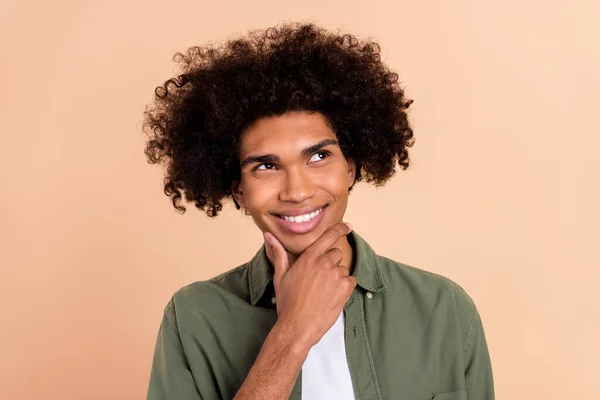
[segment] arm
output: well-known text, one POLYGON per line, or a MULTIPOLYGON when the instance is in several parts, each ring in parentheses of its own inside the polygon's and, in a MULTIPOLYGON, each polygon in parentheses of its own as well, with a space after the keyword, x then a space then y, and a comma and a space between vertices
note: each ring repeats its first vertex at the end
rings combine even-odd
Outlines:
MULTIPOLYGON (((288 398, 310 349, 334 323, 356 284, 356 279, 348 274, 350 269, 340 264, 343 259, 341 249, 331 247, 350 230, 349 226, 339 223, 330 228, 298 258, 291 268, 286 251, 275 237, 266 234, 268 256, 275 267, 274 284, 277 300, 278 320, 267 336, 259 354, 234 399, 239 400, 272 400, 288 398)), ((147 400, 202 400, 201 395, 194 379, 180 339, 176 317, 172 300, 166 308, 157 342, 147 400)))
POLYGON ((265 233, 265 243, 268 256, 274 267, 274 285, 277 298, 278 320, 268 335, 261 350, 234 400, 280 400, 288 399, 303 363, 311 347, 318 342, 325 332, 331 327, 342 310, 356 284, 356 278, 349 276, 349 268, 341 265, 343 254, 339 248, 331 248, 338 240, 350 232, 350 227, 342 222, 330 228, 314 243, 290 266, 285 248, 272 234, 265 233))
POLYGON ((295 383, 303 363, 307 356, 310 346, 299 340, 293 339, 293 330, 284 324, 276 323, 268 335, 256 360, 240 389, 233 400, 262 399, 267 400, 288 399, 295 383))
POLYGON ((201 400, 202 398, 195 383, 185 354, 180 340, 176 317, 171 300, 165 309, 163 319, 160 327, 156 344, 147 396, 147 400, 165 400, 169 399, 186 400, 201 400))
POLYGON ((477 309, 473 307, 473 315, 471 319, 465 340, 465 353, 467 361, 467 366, 465 371, 466 387, 469 398, 485 400, 494 400, 494 386, 491 363, 482 323, 477 309))
MULTIPOLYGON (((255 399, 288 399, 303 363, 311 346, 300 340, 294 339, 294 333, 289 324, 276 323, 268 335, 256 360, 234 400, 255 399)), ((174 311, 170 302, 165 311, 159 331, 154 355, 147 400, 198 400, 202 399, 194 380, 180 340, 174 311)))

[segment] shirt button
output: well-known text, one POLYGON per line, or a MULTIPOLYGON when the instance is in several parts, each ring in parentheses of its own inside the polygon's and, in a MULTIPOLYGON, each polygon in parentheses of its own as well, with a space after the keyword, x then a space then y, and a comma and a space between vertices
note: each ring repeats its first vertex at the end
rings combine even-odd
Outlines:
POLYGON ((373 295, 371 292, 367 292, 366 295, 367 298, 370 299, 374 296, 373 295))
POLYGON ((272 304, 276 304, 276 298, 274 295, 271 300, 272 304))

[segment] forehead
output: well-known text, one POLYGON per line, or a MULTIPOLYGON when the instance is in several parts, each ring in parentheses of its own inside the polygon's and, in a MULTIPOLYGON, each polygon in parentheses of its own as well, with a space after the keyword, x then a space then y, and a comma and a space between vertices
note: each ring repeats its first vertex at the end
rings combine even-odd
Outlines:
POLYGON ((329 125, 325 116, 319 113, 311 113, 303 111, 290 112, 280 116, 263 118, 256 121, 242 133, 240 140, 240 158, 256 154, 284 154, 288 152, 297 152, 324 139, 330 138, 337 139, 336 134, 329 125))

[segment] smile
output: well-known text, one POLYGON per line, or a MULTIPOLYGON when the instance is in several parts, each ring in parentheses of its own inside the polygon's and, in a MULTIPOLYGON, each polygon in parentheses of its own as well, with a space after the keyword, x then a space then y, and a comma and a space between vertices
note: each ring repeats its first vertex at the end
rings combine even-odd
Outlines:
POLYGON ((313 212, 301 215, 295 216, 282 216, 280 217, 284 219, 287 221, 298 223, 307 222, 315 218, 324 208, 324 207, 321 208, 313 212))
POLYGON ((308 233, 317 227, 322 220, 328 205, 325 206, 313 211, 298 215, 290 215, 274 214, 275 219, 280 227, 284 230, 292 233, 299 234, 308 233))

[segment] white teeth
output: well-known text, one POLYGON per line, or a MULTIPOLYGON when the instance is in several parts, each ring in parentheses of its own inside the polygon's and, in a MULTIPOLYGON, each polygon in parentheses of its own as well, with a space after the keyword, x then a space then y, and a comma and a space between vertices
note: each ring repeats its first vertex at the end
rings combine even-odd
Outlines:
POLYGON ((291 222, 299 223, 306 222, 312 219, 318 215, 322 210, 323 209, 320 209, 312 213, 296 216, 283 216, 284 219, 291 222))

